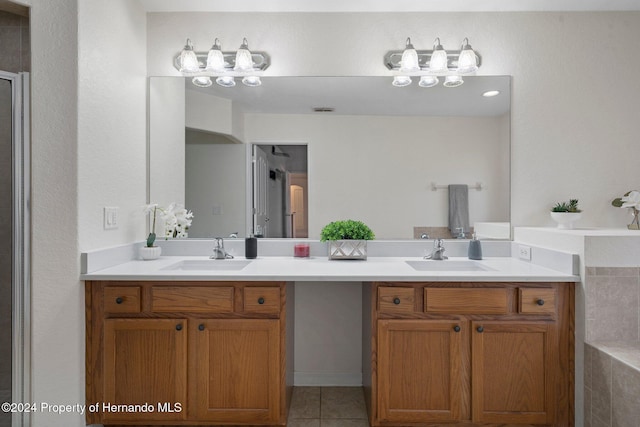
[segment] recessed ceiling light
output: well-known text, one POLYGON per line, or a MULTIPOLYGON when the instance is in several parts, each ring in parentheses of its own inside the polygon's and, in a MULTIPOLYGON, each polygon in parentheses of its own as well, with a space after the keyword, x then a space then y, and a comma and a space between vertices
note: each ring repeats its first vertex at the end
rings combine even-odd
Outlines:
POLYGON ((500 94, 500 91, 496 90, 490 90, 483 93, 482 96, 487 97, 492 97, 496 96, 500 94))

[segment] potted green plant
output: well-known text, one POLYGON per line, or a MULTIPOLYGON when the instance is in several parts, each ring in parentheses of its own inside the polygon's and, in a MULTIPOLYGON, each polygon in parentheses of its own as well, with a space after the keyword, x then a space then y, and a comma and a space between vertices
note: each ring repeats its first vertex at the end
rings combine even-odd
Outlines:
POLYGON ((336 221, 327 224, 321 231, 321 241, 328 241, 329 255, 329 260, 366 260, 367 256, 367 240, 373 240, 375 236, 371 229, 363 222, 349 219, 336 221))
POLYGON ((161 254, 161 247, 155 245, 156 235, 155 231, 156 227, 156 219, 157 211, 160 209, 157 204, 152 204, 145 206, 144 213, 152 215, 152 223, 149 234, 146 241, 146 244, 140 248, 139 252, 140 256, 143 260, 153 260, 159 258, 161 254))
POLYGON ((612 201, 612 205, 616 207, 622 208, 626 208, 631 209, 633 219, 631 223, 627 225, 627 228, 633 230, 640 230, 640 222, 639 218, 640 210, 640 192, 635 190, 631 190, 622 197, 617 198, 612 201))
POLYGON ((561 229, 573 229, 573 223, 581 218, 581 211, 578 207, 578 199, 571 199, 567 202, 557 202, 551 210, 551 218, 558 223, 557 227, 561 229))

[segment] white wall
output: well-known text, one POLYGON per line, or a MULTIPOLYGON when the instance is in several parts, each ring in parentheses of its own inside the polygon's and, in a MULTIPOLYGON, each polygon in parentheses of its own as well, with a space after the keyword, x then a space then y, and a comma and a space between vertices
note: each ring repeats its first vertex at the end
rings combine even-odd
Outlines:
POLYGON ((365 221, 380 238, 396 238, 413 239, 413 226, 448 226, 448 194, 446 190, 432 191, 429 183, 450 184, 474 184, 479 181, 487 187, 481 191, 469 190, 470 222, 481 221, 509 221, 509 183, 501 178, 509 175, 508 119, 501 117, 400 117, 307 115, 281 115, 247 114, 245 118, 245 135, 247 142, 308 142, 309 206, 309 237, 318 239, 323 226, 332 221, 350 218, 365 221))
MULTIPOLYGON (((228 134, 232 134, 232 101, 228 99, 222 98, 192 90, 186 90, 186 127, 204 131, 228 134)), ((184 87, 184 81, 182 83, 184 87)))
MULTIPOLYGON (((32 64, 31 86, 32 174, 32 307, 31 327, 32 351, 31 370, 32 402, 78 402, 84 400, 84 321, 83 288, 79 280, 77 166, 77 3, 63 0, 31 0, 31 42, 32 64)), ((39 413, 33 413, 32 426, 82 426, 82 419, 74 414, 61 416, 39 413)))
POLYGON ((246 159, 245 144, 189 143, 192 138, 189 131, 186 146, 186 189, 185 206, 195 214, 189 233, 189 237, 227 237, 233 232, 238 232, 240 236, 247 236, 245 217, 246 159), (217 210, 214 216, 214 206, 217 210))
MULTIPOLYGON (((32 0, 24 3, 31 6, 32 95, 31 100, 32 150, 32 370, 32 402, 75 404, 84 402, 84 286, 79 280, 79 251, 137 240, 143 237, 146 228, 139 207, 144 203, 146 190, 146 79, 145 62, 146 42, 145 15, 136 1, 116 0, 107 3, 95 0, 72 1, 62 0, 32 0), (102 206, 120 206, 121 229, 111 232, 102 231, 102 206)), ((85 426, 84 417, 75 412, 62 415, 38 412, 31 415, 33 427, 85 426)))
POLYGON ((634 148, 640 128, 640 111, 636 107, 640 86, 633 84, 640 61, 640 56, 629 54, 629 41, 640 39, 640 13, 552 13, 215 13, 149 14, 148 37, 154 40, 148 51, 149 75, 179 75, 172 65, 172 58, 189 36, 198 49, 205 50, 215 35, 227 43, 247 37, 253 49, 268 51, 273 63, 265 75, 389 75, 381 61, 386 50, 401 49, 408 35, 417 47, 430 48, 434 37, 440 37, 445 48, 457 48, 463 36, 468 38, 484 59, 479 75, 512 75, 512 220, 515 225, 551 225, 547 211, 554 201, 578 197, 584 210, 582 226, 623 226, 628 221, 623 212, 610 206, 610 200, 638 185, 637 176, 640 151, 634 148))
POLYGON ((78 184, 80 247, 82 251, 129 242, 143 238, 146 231, 145 219, 141 212, 146 198, 146 104, 147 88, 145 51, 146 47, 146 21, 144 12, 137 1, 122 1, 108 2, 94 0, 79 2, 78 56, 79 60, 78 83, 78 184), (114 230, 103 230, 103 210, 105 206, 119 207, 119 228, 114 230))
MULTIPOLYGON (((149 80, 149 199, 151 203, 156 203, 163 207, 167 207, 171 203, 185 204, 185 87, 183 79, 167 78, 154 78, 149 80)), ((157 225, 156 232, 159 236, 164 234, 162 229, 157 225)))

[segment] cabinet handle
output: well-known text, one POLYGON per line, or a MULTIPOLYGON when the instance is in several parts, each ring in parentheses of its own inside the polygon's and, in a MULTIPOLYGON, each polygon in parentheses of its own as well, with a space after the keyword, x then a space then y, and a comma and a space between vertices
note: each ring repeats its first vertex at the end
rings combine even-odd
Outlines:
POLYGON ((204 324, 200 324, 198 327, 198 330, 203 331, 205 330, 205 326, 204 324))
POLYGON ((263 297, 259 297, 261 298, 258 298, 258 304, 262 305, 263 303, 264 305, 265 299, 263 297))
POLYGON ((177 331, 181 331, 183 327, 182 324, 177 324, 175 328, 177 331))
POLYGON ((456 332, 460 332, 461 330, 460 326, 458 325, 457 325, 453 327, 453 330, 456 332))
POLYGON ((539 299, 536 301, 537 305, 542 306, 543 306, 545 302, 543 299, 539 299))
POLYGON ((478 326, 477 328, 477 332, 482 333, 484 330, 485 329, 481 326, 478 326))
POLYGON ((399 301, 401 300, 397 297, 393 299, 393 302, 395 305, 399 305, 401 301, 399 301))
POLYGON ((117 297, 115 300, 116 304, 122 304, 124 300, 122 297, 117 297))

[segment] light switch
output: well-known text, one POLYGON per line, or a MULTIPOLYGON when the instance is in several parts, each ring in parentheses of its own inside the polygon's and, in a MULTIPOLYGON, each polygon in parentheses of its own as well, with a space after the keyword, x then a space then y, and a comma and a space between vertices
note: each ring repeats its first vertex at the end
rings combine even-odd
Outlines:
POLYGON ((104 207, 104 230, 114 229, 118 229, 118 207, 104 207))

